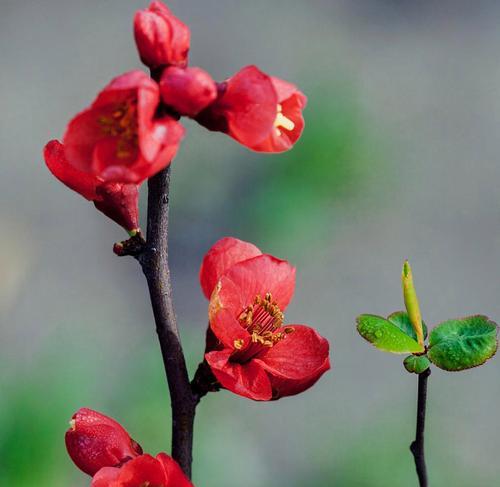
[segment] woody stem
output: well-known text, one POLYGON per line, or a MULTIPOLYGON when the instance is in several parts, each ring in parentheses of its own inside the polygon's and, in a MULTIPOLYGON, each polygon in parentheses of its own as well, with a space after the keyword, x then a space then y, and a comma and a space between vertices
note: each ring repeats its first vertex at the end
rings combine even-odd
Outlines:
POLYGON ((418 375, 418 388, 417 411, 416 433, 415 440, 410 444, 410 449, 413 454, 420 487, 428 487, 428 481, 424 450, 424 436, 426 411, 427 391, 427 382, 432 370, 428 369, 418 375))
POLYGON ((187 476, 191 477, 193 434, 195 411, 198 399, 191 389, 186 363, 182 347, 173 304, 171 279, 168 258, 169 191, 170 187, 170 168, 166 168, 148 180, 147 240, 143 251, 138 258, 147 281, 166 375, 170 394, 172 413, 172 456, 179 464, 187 476))

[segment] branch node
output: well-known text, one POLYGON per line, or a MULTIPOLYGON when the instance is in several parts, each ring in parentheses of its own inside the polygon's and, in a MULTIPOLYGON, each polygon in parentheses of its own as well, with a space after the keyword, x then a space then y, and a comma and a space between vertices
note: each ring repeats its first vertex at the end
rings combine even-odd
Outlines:
POLYGON ((206 395, 210 392, 216 392, 221 389, 221 385, 216 378, 212 372, 206 360, 203 360, 199 365, 196 372, 194 377, 191 383, 191 388, 195 399, 197 403, 206 395))
POLYGON ((146 247, 146 242, 140 231, 128 239, 120 242, 115 243, 113 247, 113 251, 116 255, 120 256, 132 256, 136 258, 143 253, 146 247))

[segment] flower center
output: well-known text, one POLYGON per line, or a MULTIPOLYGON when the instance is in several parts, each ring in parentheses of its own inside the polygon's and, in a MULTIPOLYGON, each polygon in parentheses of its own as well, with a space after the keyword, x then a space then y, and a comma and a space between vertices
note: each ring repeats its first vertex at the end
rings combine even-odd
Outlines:
POLYGON ((286 337, 286 335, 293 332, 293 327, 282 327, 284 319, 284 315, 276 302, 272 298, 271 294, 267 293, 263 299, 260 295, 256 296, 253 303, 245 308, 238 318, 240 323, 248 332, 250 336, 248 340, 239 339, 234 341, 234 346, 236 350, 232 355, 232 359, 241 363, 249 360, 263 350, 273 347, 277 343, 286 337))
POLYGON ((133 100, 119 104, 114 111, 108 116, 100 116, 98 120, 101 127, 102 132, 107 135, 113 137, 118 137, 116 149, 116 156, 119 158, 127 158, 131 156, 137 147, 138 143, 137 109, 136 102, 133 100))
POLYGON ((275 129, 277 136, 281 136, 282 132, 280 128, 282 128, 286 130, 291 131, 295 128, 294 122, 285 116, 282 112, 282 105, 278 103, 277 108, 277 115, 274 124, 275 129))

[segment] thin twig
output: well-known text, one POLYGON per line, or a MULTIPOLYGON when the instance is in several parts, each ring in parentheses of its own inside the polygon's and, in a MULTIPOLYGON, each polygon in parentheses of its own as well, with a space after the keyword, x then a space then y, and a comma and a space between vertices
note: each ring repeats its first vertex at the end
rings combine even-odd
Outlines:
POLYGON ((182 348, 173 304, 171 279, 168 258, 169 189, 170 185, 170 168, 166 168, 148 180, 148 198, 147 237, 145 249, 138 257, 147 280, 162 355, 170 393, 172 413, 172 456, 179 464, 185 473, 191 478, 193 434, 194 421, 197 398, 193 393, 190 384, 185 360, 182 348))
POLYGON ((410 449, 413 454, 420 487, 428 487, 428 481, 424 450, 424 436, 426 411, 427 391, 427 382, 432 370, 428 369, 418 376, 418 393, 417 410, 416 433, 415 440, 410 444, 410 449))

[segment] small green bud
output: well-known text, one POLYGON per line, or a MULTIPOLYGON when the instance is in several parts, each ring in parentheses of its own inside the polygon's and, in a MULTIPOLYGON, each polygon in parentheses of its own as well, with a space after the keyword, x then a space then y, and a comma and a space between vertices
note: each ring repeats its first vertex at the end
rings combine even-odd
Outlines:
POLYGON ((417 296, 413 281, 411 268, 407 259, 404 263, 402 273, 402 279, 403 295, 405 304, 410 321, 415 331, 418 343, 423 346, 424 344, 424 336, 421 315, 417 296))
POLYGON ((421 355, 419 356, 411 355, 406 357, 403 363, 406 370, 411 373, 420 374, 429 368, 430 362, 426 355, 421 355))

